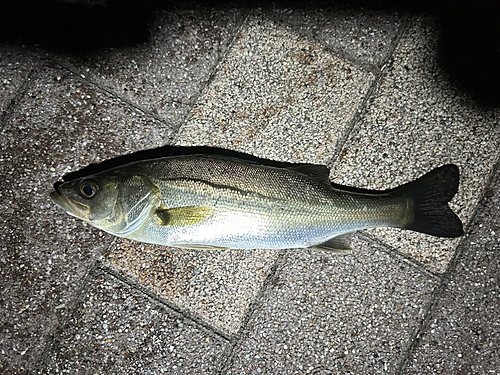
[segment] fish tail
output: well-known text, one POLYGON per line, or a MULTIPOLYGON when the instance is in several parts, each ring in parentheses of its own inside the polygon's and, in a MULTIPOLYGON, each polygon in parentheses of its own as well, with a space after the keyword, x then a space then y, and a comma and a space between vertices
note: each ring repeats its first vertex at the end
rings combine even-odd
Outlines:
POLYGON ((441 237, 458 237, 464 234, 463 225, 460 219, 449 207, 448 203, 458 191, 459 179, 459 170, 457 166, 452 164, 448 164, 437 168, 416 180, 395 189, 394 194, 402 196, 413 202, 413 215, 408 215, 414 218, 404 225, 403 228, 423 233, 441 237))

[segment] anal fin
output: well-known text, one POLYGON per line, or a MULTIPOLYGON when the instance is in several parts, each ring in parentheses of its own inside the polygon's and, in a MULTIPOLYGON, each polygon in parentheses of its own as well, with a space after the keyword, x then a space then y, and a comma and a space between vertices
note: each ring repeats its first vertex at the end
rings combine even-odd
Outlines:
POLYGON ((352 233, 348 233, 339 235, 330 239, 325 242, 309 247, 312 248, 327 251, 339 253, 352 250, 351 245, 351 241, 352 233))
POLYGON ((197 250, 226 250, 231 248, 225 247, 215 246, 199 244, 174 244, 173 247, 177 247, 181 248, 197 250))

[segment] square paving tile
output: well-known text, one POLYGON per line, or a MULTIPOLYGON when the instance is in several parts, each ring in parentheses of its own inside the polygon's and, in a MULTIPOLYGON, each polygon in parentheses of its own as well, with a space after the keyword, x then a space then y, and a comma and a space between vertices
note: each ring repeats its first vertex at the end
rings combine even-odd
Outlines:
MULTIPOLYGON (((425 18, 416 20, 394 54, 394 65, 384 79, 377 93, 344 146, 330 176, 335 183, 373 189, 388 189, 417 178, 436 167, 448 163, 459 165, 461 176, 459 191, 450 205, 463 221, 467 225, 489 178, 493 165, 498 158, 500 141, 499 111, 480 108, 469 98, 452 88, 440 66, 435 47, 437 30, 431 21, 425 18)), ((445 271, 460 239, 444 239, 393 229, 380 229, 371 232, 390 246, 415 258, 431 270, 440 273, 445 271)))
POLYGON ((50 355, 39 370, 40 374, 68 373, 73 374, 118 374, 131 373, 154 374, 190 374, 213 373, 228 341, 216 335, 148 297, 106 273, 97 275, 92 280, 81 301, 60 334, 56 339, 50 355))
POLYGON ((184 120, 199 92, 206 83, 218 61, 224 53, 245 11, 236 9, 193 9, 179 10, 173 8, 155 13, 155 19, 150 28, 151 40, 141 46, 134 48, 111 49, 92 56, 69 60, 84 75, 89 77, 108 89, 145 110, 163 118, 174 124, 178 124, 184 120))
POLYGON ((308 37, 322 42, 337 53, 350 59, 367 66, 371 65, 378 68, 390 54, 393 42, 397 33, 404 22, 404 15, 389 11, 343 7, 333 3, 323 8, 313 6, 302 9, 277 8, 268 13, 273 15, 282 22, 289 25, 302 34, 308 37))
POLYGON ((294 162, 324 163, 333 156, 338 140, 347 128, 354 113, 360 105, 374 77, 369 73, 345 62, 332 55, 319 46, 309 42, 293 33, 289 28, 277 24, 256 13, 250 17, 236 38, 234 45, 209 86, 198 102, 187 123, 181 129, 176 141, 180 145, 199 145, 223 147, 270 159, 294 162))
POLYGON ((299 250, 289 251, 285 264, 277 272, 277 277, 264 294, 262 305, 254 314, 242 335, 243 339, 234 351, 232 362, 227 365, 227 374, 297 374, 377 374, 394 373, 399 357, 408 347, 435 285, 435 280, 417 270, 412 266, 387 254, 364 240, 354 240, 352 253, 334 254, 319 251, 299 250))

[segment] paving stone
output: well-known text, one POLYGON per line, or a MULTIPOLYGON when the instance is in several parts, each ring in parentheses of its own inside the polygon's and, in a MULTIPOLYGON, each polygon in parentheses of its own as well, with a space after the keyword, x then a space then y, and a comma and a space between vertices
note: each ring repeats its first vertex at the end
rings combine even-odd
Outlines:
POLYGON ((190 374, 213 373, 228 341, 216 335, 122 282, 107 274, 98 274, 91 282, 81 301, 55 341, 53 350, 37 373, 44 374, 57 374, 61 373, 78 374, 117 374, 132 373, 155 374, 190 374))
POLYGON ((144 244, 126 240, 120 240, 114 245, 104 261, 108 267, 146 286, 149 290, 191 314, 199 317, 226 334, 233 335, 239 330, 251 302, 253 302, 262 284, 268 275, 277 255, 277 251, 267 250, 191 250, 144 244))
POLYGON ((181 129, 176 141, 179 145, 201 145, 223 147, 270 159, 292 162, 324 163, 333 155, 337 142, 360 104, 373 79, 373 75, 345 62, 330 54, 318 45, 308 42, 295 34, 288 28, 277 24, 256 13, 250 17, 236 38, 234 46, 219 69, 210 85, 198 102, 189 120, 181 129))
POLYGON ((232 362, 228 367, 227 374, 276 374, 280 373, 289 374, 301 373, 308 374, 363 374, 394 373, 399 356, 408 348, 413 330, 417 327, 436 282, 407 263, 392 257, 364 240, 356 239, 353 244, 354 252, 346 254, 335 254, 317 251, 301 250, 289 251, 286 262, 278 272, 278 276, 265 293, 261 307, 251 319, 243 335, 243 339, 234 353, 232 362))
POLYGON ((58 326, 72 303, 72 298, 87 270, 111 242, 112 237, 70 216, 54 205, 49 196, 53 184, 66 173, 105 159, 141 148, 159 146, 164 142, 159 130, 165 131, 164 127, 139 112, 77 80, 67 71, 44 66, 28 84, 25 94, 17 107, 7 114, 6 123, 0 134, 0 173, 3 177, 0 183, 0 222, 3 228, 0 234, 0 301, 0 367, 9 373, 28 368, 44 347, 45 336, 58 326))
POLYGON ((133 48, 111 49, 93 56, 71 61, 80 72, 142 108, 168 120, 173 124, 178 124, 184 120, 199 92, 206 83, 213 69, 226 50, 230 40, 242 16, 246 12, 236 9, 202 9, 180 10, 170 9, 157 13, 151 28, 151 40, 144 45, 133 48))
POLYGON ((393 41, 404 20, 404 14, 382 10, 373 10, 358 8, 341 7, 333 4, 323 9, 317 7, 292 9, 282 8, 273 9, 271 13, 281 21, 291 26, 300 33, 310 38, 320 41, 340 54, 365 65, 371 65, 378 68, 389 55, 393 41))
MULTIPOLYGON (((377 93, 344 146, 330 176, 335 183, 373 189, 388 189, 417 178, 434 168, 447 163, 458 164, 461 174, 459 192, 450 205, 463 221, 467 225, 488 180, 492 166, 498 158, 500 142, 499 110, 479 108, 470 98, 453 89, 440 65, 436 50, 437 31, 431 19, 421 18, 414 23, 396 51, 394 57, 394 65, 383 81, 377 93)), ((444 272, 461 239, 442 239, 395 229, 377 229, 372 233, 392 247, 413 257, 435 272, 444 272)))
POLYGON ((9 45, 0 45, 0 117, 6 111, 7 107, 11 101, 16 95, 27 78, 30 71, 36 64, 37 58, 36 54, 21 48, 17 48, 9 45))
POLYGON ((471 231, 462 245, 462 253, 459 257, 456 267, 450 275, 450 279, 432 311, 427 328, 421 335, 419 343, 408 359, 407 366, 401 374, 499 374, 500 364, 500 319, 498 313, 500 307, 500 174, 497 170, 495 179, 481 204, 479 213, 471 226, 471 231))

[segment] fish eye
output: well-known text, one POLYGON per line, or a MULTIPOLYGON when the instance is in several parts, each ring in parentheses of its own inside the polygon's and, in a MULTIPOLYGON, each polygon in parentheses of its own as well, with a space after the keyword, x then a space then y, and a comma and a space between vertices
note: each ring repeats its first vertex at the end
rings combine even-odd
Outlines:
POLYGON ((99 189, 98 184, 93 181, 84 181, 80 186, 80 192, 83 198, 89 199, 95 196, 95 195, 99 189))

